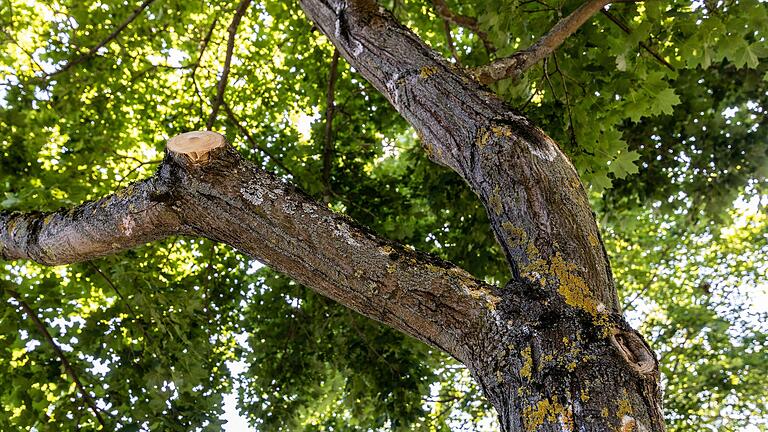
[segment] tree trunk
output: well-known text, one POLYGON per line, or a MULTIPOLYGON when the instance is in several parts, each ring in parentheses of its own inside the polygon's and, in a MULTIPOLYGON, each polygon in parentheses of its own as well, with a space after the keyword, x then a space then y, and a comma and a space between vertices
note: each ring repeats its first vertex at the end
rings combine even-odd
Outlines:
POLYGON ((473 354, 467 364, 498 411, 503 431, 541 430, 664 430, 656 358, 641 336, 623 320, 608 261, 584 188, 575 169, 553 140, 456 67, 446 61, 371 0, 301 0, 304 11, 341 52, 351 65, 370 81, 415 128, 430 159, 459 173, 484 204, 495 235, 509 262, 512 279, 499 294, 501 301, 480 344, 469 349, 473 354))
POLYGON ((658 365, 650 348, 622 317, 607 257, 585 193, 575 169, 556 143, 472 79, 448 63, 371 1, 301 0, 302 8, 354 67, 380 91, 416 129, 431 159, 458 172, 482 201, 510 267, 511 281, 501 288, 477 280, 455 265, 383 239, 247 162, 215 134, 208 132, 186 134, 169 142, 168 155, 154 177, 97 202, 46 215, 0 213, 0 258, 27 259, 51 265, 87 260, 174 234, 200 236, 227 243, 348 307, 442 349, 467 365, 498 413, 503 431, 663 431, 658 365))

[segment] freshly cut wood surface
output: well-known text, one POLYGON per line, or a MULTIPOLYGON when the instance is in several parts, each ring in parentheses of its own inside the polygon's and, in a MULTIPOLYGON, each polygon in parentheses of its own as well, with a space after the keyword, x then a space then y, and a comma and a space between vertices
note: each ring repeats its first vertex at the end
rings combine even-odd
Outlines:
POLYGON ((226 139, 220 134, 209 131, 191 131, 174 136, 168 141, 167 146, 168 150, 176 153, 185 154, 194 162, 198 162, 207 160, 207 153, 216 148, 226 145, 226 139))

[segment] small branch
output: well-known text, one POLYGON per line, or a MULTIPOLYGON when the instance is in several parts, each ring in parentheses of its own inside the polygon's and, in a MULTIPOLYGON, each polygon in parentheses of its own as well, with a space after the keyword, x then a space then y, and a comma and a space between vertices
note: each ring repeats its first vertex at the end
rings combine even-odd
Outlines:
POLYGON ((446 42, 450 52, 457 65, 461 66, 461 61, 458 55, 458 53, 454 44, 451 32, 451 25, 449 21, 444 18, 443 21, 446 38, 446 42))
POLYGON ((122 187, 124 181, 128 179, 132 175, 144 166, 149 165, 161 163, 162 161, 161 159, 148 161, 141 161, 135 158, 130 157, 130 159, 138 160, 138 165, 129 170, 125 175, 121 177, 121 178, 117 184, 116 188, 119 189, 122 187))
POLYGON ((201 103, 200 110, 200 114, 202 118, 202 107, 205 102, 201 94, 196 78, 196 73, 200 66, 204 54, 211 39, 213 33, 218 22, 218 17, 215 17, 200 44, 199 54, 191 70, 190 75, 194 88, 196 94, 201 103))
POLYGON ((226 101, 222 103, 222 104, 227 115, 232 123, 236 126, 253 148, 259 151, 269 158, 272 162, 280 168, 286 173, 290 175, 295 179, 296 177, 289 168, 284 165, 280 159, 275 157, 269 150, 258 144, 250 132, 239 120, 226 101))
POLYGON ((200 46, 198 57, 192 67, 191 75, 194 77, 195 74, 200 65, 203 56, 212 37, 213 32, 218 22, 218 17, 215 17, 212 22, 207 31, 204 37, 201 41, 200 46))
POLYGON ((463 27, 470 30, 476 34, 483 44, 488 54, 495 52, 495 48, 491 42, 489 36, 485 31, 481 30, 477 19, 473 17, 458 14, 452 11, 444 0, 432 0, 435 11, 440 17, 454 25, 463 27))
POLYGON ((326 200, 330 199, 330 193, 332 189, 330 183, 331 166, 333 151, 333 120, 335 112, 335 89, 338 73, 338 66, 339 56, 338 49, 334 49, 331 61, 326 96, 325 130, 324 133, 323 158, 323 169, 322 178, 325 191, 326 200))
POLYGON ((483 84, 489 84, 505 78, 512 78, 516 79, 531 67, 550 55, 571 35, 576 31, 591 17, 612 1, 609 0, 589 0, 570 14, 558 22, 552 29, 529 48, 518 52, 508 57, 502 58, 483 66, 473 69, 472 74, 483 84))
POLYGON ((13 36, 8 30, 1 31, 5 34, 8 40, 19 48, 29 59, 31 63, 37 67, 40 71, 44 73, 44 69, 37 61, 34 57, 33 54, 23 47, 13 36))
POLYGON ((114 282, 96 265, 92 261, 88 261, 88 263, 97 274, 99 274, 114 291, 116 293, 132 316, 134 320, 138 325, 144 338, 145 343, 149 341, 150 338, 143 325, 138 321, 138 316, 127 300, 119 290, 114 282))
MULTIPOLYGON (((639 43, 640 47, 650 54, 658 61, 672 71, 675 70, 673 66, 654 50, 644 42, 640 41, 639 43)), ((631 34, 631 29, 619 19, 608 11, 603 9, 601 12, 610 20, 620 28, 624 32, 629 35, 631 34)))
POLYGON ((235 12, 229 27, 229 36, 226 53, 225 61, 221 76, 217 86, 217 93, 212 105, 212 110, 206 125, 207 130, 211 129, 216 119, 220 107, 224 100, 224 94, 226 87, 231 65, 231 61, 234 49, 234 45, 238 27, 241 20, 252 0, 241 0, 235 12))
POLYGON ((94 55, 95 55, 98 50, 106 46, 109 42, 113 40, 150 5, 156 0, 145 0, 139 7, 135 9, 133 13, 124 21, 109 35, 97 45, 91 48, 88 52, 77 57, 73 60, 69 62, 59 69, 45 76, 49 78, 64 72, 77 65, 85 61, 94 55))
POLYGON ((553 98, 557 99, 557 95, 554 87, 551 81, 548 70, 548 59, 545 59, 544 62, 543 68, 544 72, 544 76, 547 82, 551 92, 552 92, 553 98))
POLYGON ((75 384, 82 397, 93 413, 101 427, 106 427, 103 419, 95 402, 83 385, 77 374, 67 358, 65 354, 55 341, 47 329, 45 325, 39 318, 34 311, 23 299, 19 293, 14 290, 7 288, 2 289, 18 302, 25 312, 34 323, 36 327, 59 358, 66 372, 75 384))
POLYGON ((575 128, 572 115, 570 99, 568 89, 567 90, 566 78, 559 66, 556 54, 553 54, 553 57, 556 70, 561 78, 564 94, 566 106, 567 111, 569 119, 569 128, 570 138, 574 146, 577 146, 577 141, 576 137, 575 128))

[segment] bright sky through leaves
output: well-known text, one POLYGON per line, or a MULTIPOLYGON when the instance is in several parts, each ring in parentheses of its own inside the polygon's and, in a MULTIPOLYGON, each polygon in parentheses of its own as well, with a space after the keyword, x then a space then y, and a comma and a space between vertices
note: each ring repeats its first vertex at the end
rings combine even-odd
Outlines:
MULTIPOLYGON (((768 7, 759 0, 621 2, 594 16, 547 59, 528 70, 518 81, 500 80, 490 88, 544 129, 573 160, 596 211, 625 310, 660 355, 665 384, 665 413, 670 431, 709 430, 755 431, 768 429, 768 218, 768 135, 765 120, 768 104, 768 7)), ((317 430, 345 428, 379 430, 474 430, 489 423, 489 406, 455 361, 395 331, 361 317, 266 268, 258 268, 232 249, 203 240, 177 237, 88 263, 50 268, 23 261, 0 263, 0 280, 11 281, 51 332, 100 406, 125 430, 220 430, 222 419, 235 419, 235 401, 254 430, 317 430)), ((166 139, 180 132, 205 128, 224 61, 228 29, 236 4, 224 1, 156 0, 93 55, 59 74, 46 77, 101 43, 142 4, 138 2, 5 0, 0 3, 0 211, 51 211, 101 197, 152 174, 162 157, 166 139)), ((436 254, 495 284, 505 284, 508 271, 479 200, 455 174, 428 161, 414 132, 379 93, 340 60, 336 87, 329 185, 323 184, 326 92, 333 48, 291 2, 254 2, 240 23, 224 103, 214 124, 243 155, 388 238, 436 254)), ((97 423, 55 355, 17 301, 3 297, 0 324, 0 430, 96 430, 97 423)), ((456 58, 447 41, 445 24, 429 0, 381 2, 429 44, 460 67, 479 66, 527 47, 583 1, 478 0, 447 3, 455 13, 476 18, 476 29, 448 25, 456 58)))

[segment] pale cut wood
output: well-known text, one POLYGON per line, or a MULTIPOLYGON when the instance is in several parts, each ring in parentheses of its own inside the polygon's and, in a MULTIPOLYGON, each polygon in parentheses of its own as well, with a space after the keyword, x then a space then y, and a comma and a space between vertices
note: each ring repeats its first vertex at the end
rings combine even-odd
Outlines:
POLYGON ((208 153, 212 150, 226 145, 226 140, 224 136, 215 132, 207 131, 192 131, 177 135, 168 140, 167 145, 167 149, 172 152, 186 155, 195 163, 206 162, 208 159, 208 153))

